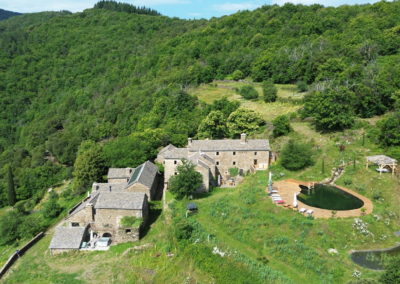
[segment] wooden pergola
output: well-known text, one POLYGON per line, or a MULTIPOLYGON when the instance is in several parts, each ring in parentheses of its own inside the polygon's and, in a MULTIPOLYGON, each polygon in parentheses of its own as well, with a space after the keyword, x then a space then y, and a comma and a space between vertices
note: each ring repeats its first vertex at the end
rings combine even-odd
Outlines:
POLYGON ((382 173, 384 168, 390 168, 393 176, 394 174, 396 169, 397 163, 398 162, 394 159, 390 157, 383 155, 376 155, 372 156, 368 156, 366 159, 366 168, 368 168, 369 164, 372 163, 379 166, 378 167, 378 169, 381 176, 382 173))

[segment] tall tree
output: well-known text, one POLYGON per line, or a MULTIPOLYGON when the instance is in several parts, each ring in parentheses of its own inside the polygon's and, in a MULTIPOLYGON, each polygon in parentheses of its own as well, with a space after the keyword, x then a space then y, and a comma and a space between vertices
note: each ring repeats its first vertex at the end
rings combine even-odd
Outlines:
POLYGON ((277 98, 277 89, 274 84, 271 80, 267 80, 262 83, 262 87, 264 100, 266 102, 275 102, 277 98))
POLYGON ((260 126, 265 124, 265 122, 259 114, 252 110, 240 108, 230 114, 227 124, 229 132, 232 137, 238 137, 241 133, 245 133, 250 134, 256 132, 260 127, 260 126))
POLYGON ((15 189, 14 178, 12 168, 10 164, 8 167, 7 183, 8 181, 8 202, 10 206, 14 206, 16 202, 16 196, 15 189))
POLYGON ((307 96, 303 112, 303 116, 311 116, 315 118, 315 122, 316 128, 320 131, 333 131, 342 130, 351 127, 354 122, 354 109, 353 105, 354 101, 354 94, 343 87, 330 87, 320 91, 314 92, 307 96))
POLYGON ((202 184, 202 177, 200 173, 195 170, 195 165, 189 161, 183 160, 181 165, 177 167, 177 175, 172 176, 169 181, 169 185, 168 188, 170 192, 174 194, 177 199, 181 199, 188 196, 193 193, 198 189, 199 189, 202 184))
POLYGON ((91 183, 102 180, 102 176, 104 175, 106 170, 105 161, 103 153, 103 148, 99 145, 91 141, 84 141, 79 148, 77 157, 74 166, 74 170, 73 175, 75 179, 74 182, 74 188, 77 193, 82 193, 89 187, 91 183))
POLYGON ((211 111, 208 115, 200 124, 198 130, 198 137, 201 138, 209 138, 214 139, 223 138, 227 135, 227 131, 226 120, 223 113, 220 111, 211 111))

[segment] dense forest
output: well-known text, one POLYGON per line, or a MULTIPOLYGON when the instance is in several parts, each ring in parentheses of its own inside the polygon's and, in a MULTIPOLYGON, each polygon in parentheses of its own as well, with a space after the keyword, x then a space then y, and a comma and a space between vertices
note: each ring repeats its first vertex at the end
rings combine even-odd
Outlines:
MULTIPOLYGON (((383 147, 400 146, 400 115, 395 111, 400 89, 400 1, 382 2, 371 5, 343 6, 336 8, 314 5, 308 6, 288 4, 281 6, 264 6, 254 11, 242 11, 230 16, 205 20, 187 20, 165 17, 152 10, 103 0, 93 8, 74 14, 66 11, 29 14, 11 18, 0 23, 0 167, 2 179, 0 183, 0 207, 30 199, 29 205, 24 205, 25 213, 30 211, 48 187, 80 173, 74 165, 82 164, 82 160, 101 162, 102 168, 136 166, 146 160, 154 158, 159 147, 172 143, 178 146, 184 145, 188 137, 204 137, 197 133, 200 124, 210 112, 228 110, 227 116, 236 109, 225 100, 209 106, 186 93, 187 87, 226 78, 248 78, 257 82, 292 83, 301 82, 308 85, 311 91, 306 98, 302 117, 316 117, 316 128, 321 131, 334 131, 352 127, 357 117, 366 118, 392 111, 391 118, 381 122, 383 133, 380 141, 383 147)), ((78 193, 83 192, 89 181, 84 181, 75 187, 78 193)), ((90 177, 102 177, 104 171, 90 177)))
POLYGON ((0 21, 3 20, 4 20, 17 15, 20 15, 20 13, 16 13, 16 12, 9 11, 2 9, 0 9, 0 21))

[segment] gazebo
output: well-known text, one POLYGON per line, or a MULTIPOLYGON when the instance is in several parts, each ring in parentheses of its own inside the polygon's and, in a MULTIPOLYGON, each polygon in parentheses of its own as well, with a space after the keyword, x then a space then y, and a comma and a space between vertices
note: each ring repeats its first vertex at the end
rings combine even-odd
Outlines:
POLYGON ((397 161, 394 159, 390 157, 383 155, 376 155, 372 156, 368 156, 366 159, 366 168, 368 168, 369 164, 372 163, 376 165, 378 165, 378 170, 381 176, 384 168, 390 168, 392 175, 394 175, 397 164, 397 161))

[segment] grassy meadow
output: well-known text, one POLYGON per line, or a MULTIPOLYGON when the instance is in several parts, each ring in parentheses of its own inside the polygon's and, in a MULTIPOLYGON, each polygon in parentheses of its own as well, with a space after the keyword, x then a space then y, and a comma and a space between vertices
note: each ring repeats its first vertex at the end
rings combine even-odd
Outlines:
POLYGON ((279 115, 295 112, 302 106, 293 102, 301 101, 305 93, 298 93, 295 85, 281 85, 277 84, 276 86, 278 90, 278 100, 273 103, 265 103, 262 98, 262 93, 261 84, 245 81, 235 82, 237 81, 215 81, 210 84, 203 84, 196 88, 192 88, 188 90, 189 94, 196 96, 203 102, 210 103, 225 96, 231 100, 236 100, 240 102, 242 107, 248 108, 253 110, 259 112, 266 121, 270 121, 279 115), (235 90, 235 88, 239 88, 245 85, 252 85, 259 92, 259 98, 256 100, 244 100, 235 90))

